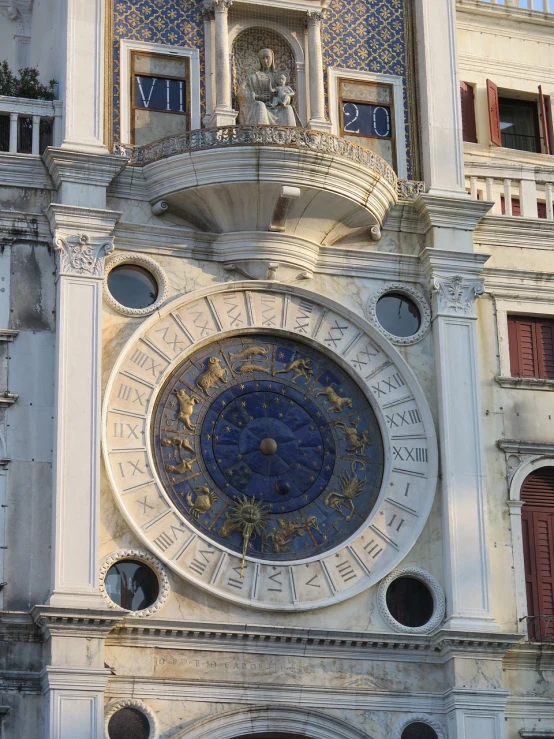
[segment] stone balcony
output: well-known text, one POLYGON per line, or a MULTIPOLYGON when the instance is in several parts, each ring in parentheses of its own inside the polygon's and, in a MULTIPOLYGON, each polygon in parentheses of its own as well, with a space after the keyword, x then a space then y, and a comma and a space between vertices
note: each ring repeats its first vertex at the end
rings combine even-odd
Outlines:
POLYGON ((215 235, 213 258, 255 277, 266 276, 269 263, 309 276, 316 264, 320 247, 344 244, 353 238, 379 239, 383 222, 396 202, 422 192, 421 183, 399 182, 392 168, 371 151, 325 132, 276 126, 228 126, 215 129, 198 130, 167 138, 141 147, 120 149, 120 153, 128 155, 130 167, 140 169, 153 211, 157 215, 171 212, 199 231, 215 235))

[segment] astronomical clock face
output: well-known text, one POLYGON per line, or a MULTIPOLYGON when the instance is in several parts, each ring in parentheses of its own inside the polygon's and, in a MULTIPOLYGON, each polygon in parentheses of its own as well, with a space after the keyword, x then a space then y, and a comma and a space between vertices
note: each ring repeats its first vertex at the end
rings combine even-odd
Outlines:
POLYGON ((220 596, 257 607, 287 610, 319 607, 349 597, 384 577, 405 555, 425 524, 435 490, 436 450, 430 415, 416 384, 391 347, 380 347, 384 340, 349 312, 319 303, 313 296, 286 293, 286 285, 235 285, 236 291, 207 291, 169 305, 163 314, 147 321, 125 349, 109 383, 106 399, 104 449, 108 471, 120 509, 144 544, 181 575, 220 596))

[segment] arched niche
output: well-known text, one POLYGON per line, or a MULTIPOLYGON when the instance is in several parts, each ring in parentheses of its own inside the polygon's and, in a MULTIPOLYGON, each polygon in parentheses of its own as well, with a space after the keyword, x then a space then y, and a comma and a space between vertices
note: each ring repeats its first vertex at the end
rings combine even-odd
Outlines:
POLYGON ((275 69, 287 75, 288 82, 297 93, 297 100, 294 104, 299 106, 299 110, 303 123, 306 123, 305 103, 304 50, 292 33, 275 22, 265 21, 240 22, 231 28, 230 32, 233 108, 238 111, 237 91, 241 82, 260 68, 258 54, 261 49, 268 48, 272 49, 275 55, 275 69))
POLYGON ((288 707, 254 706, 224 713, 202 719, 175 734, 173 739, 224 739, 282 739, 286 736, 290 739, 373 739, 369 735, 332 716, 319 712, 288 707))

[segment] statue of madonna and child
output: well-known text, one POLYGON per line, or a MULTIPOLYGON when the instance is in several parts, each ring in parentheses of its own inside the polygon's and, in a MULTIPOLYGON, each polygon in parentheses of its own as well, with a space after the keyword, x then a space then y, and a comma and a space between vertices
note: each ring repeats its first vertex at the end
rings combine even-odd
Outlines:
POLYGON ((275 125, 295 127, 300 124, 293 102, 295 92, 288 82, 286 75, 275 70, 275 55, 271 49, 261 49, 258 54, 260 62, 260 70, 253 73, 240 83, 237 96, 239 103, 239 123, 243 125, 275 125))

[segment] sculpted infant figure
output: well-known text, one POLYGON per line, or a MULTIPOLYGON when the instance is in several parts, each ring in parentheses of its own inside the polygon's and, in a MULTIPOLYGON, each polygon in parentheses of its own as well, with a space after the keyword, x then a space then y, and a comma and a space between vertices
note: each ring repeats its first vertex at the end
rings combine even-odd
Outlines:
POLYGON ((258 55, 260 62, 260 69, 249 76, 241 82, 238 92, 239 110, 239 123, 243 125, 267 125, 296 126, 296 119, 294 110, 290 103, 292 97, 295 93, 290 86, 286 85, 286 77, 277 72, 275 68, 274 52, 270 49, 261 49, 258 55), (283 99, 289 101, 284 103, 283 99))

